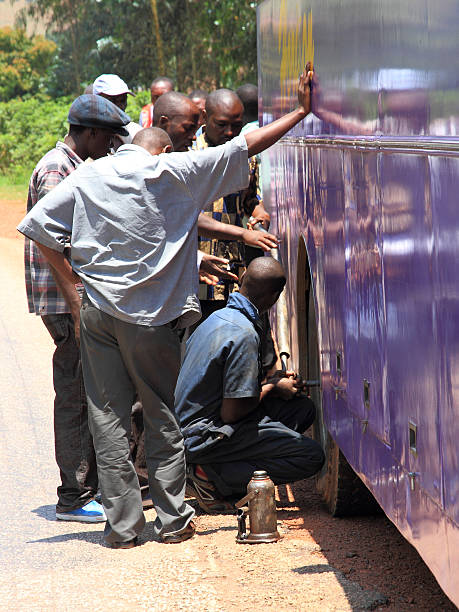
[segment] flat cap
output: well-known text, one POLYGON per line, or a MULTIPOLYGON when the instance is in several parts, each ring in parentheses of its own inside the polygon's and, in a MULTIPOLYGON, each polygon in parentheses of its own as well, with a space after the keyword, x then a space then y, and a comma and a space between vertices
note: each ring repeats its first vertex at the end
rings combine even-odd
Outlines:
POLYGON ((68 121, 70 125, 76 125, 86 127, 101 128, 108 129, 122 136, 128 136, 129 132, 124 128, 131 120, 129 116, 113 103, 102 96, 90 94, 85 94, 78 97, 72 104, 69 110, 68 121))

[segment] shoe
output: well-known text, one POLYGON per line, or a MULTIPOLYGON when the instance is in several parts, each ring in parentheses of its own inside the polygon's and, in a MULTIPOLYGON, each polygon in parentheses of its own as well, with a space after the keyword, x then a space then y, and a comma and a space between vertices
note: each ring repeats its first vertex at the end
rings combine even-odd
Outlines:
POLYGON ((107 519, 103 508, 101 504, 94 500, 92 500, 80 508, 67 512, 56 512, 56 520, 71 521, 86 523, 92 523, 105 522, 107 519))
POLYGON ((188 525, 184 529, 180 531, 175 533, 162 535, 161 539, 163 543, 179 543, 189 539, 194 536, 196 529, 194 522, 190 521, 188 525))
POLYGON ((131 540, 126 541, 122 542, 113 542, 108 544, 109 547, 113 549, 131 549, 137 546, 138 544, 138 538, 136 537, 131 540))
POLYGON ((234 505, 220 497, 214 485, 209 481, 203 479, 196 475, 194 466, 190 465, 187 469, 186 492, 187 495, 196 499, 201 509, 210 514, 236 514, 236 509, 234 505))

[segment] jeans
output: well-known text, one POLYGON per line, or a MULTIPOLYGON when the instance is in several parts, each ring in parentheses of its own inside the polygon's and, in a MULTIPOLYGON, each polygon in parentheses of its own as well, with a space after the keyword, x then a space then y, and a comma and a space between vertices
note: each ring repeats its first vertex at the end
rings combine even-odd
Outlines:
POLYGON ((93 499, 98 487, 97 469, 93 444, 88 422, 87 401, 83 382, 79 348, 75 339, 73 320, 71 314, 43 314, 42 319, 52 338, 56 347, 53 357, 53 383, 55 392, 54 411, 55 457, 60 471, 61 485, 57 488, 58 502, 56 506, 56 512, 67 512, 80 508, 93 499))

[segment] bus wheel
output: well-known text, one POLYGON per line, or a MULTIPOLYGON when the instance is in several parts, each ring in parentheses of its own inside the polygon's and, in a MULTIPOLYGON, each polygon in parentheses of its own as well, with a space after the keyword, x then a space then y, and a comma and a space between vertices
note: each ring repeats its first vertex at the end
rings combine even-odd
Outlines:
MULTIPOLYGON (((340 517, 359 515, 364 515, 380 513, 381 509, 372 495, 351 467, 337 445, 327 432, 327 442, 324 449, 326 453, 326 462, 323 470, 316 478, 316 485, 329 511, 333 516, 340 517)), ((320 439, 314 435, 315 439, 322 443, 320 439)))

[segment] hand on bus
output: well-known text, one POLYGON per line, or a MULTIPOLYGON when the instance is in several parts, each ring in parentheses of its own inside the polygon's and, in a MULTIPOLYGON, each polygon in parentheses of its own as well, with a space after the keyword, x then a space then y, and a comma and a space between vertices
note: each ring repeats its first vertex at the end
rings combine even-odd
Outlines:
POLYGON ((301 121, 311 112, 311 81, 313 77, 313 72, 309 63, 301 75, 300 75, 298 87, 298 96, 299 106, 293 111, 284 115, 278 119, 259 128, 245 133, 244 135, 247 145, 247 153, 249 158, 265 150, 277 142, 280 138, 301 121))
POLYGON ((272 249, 278 247, 278 239, 272 234, 270 234, 265 231, 253 230, 251 228, 243 231, 242 238, 245 245, 254 247, 259 248, 266 252, 272 249))
POLYGON ((275 235, 269 233, 264 230, 254 230, 249 224, 248 229, 243 231, 242 238, 243 242, 248 246, 259 248, 267 252, 273 248, 278 248, 279 241, 275 235))
POLYGON ((311 64, 312 63, 308 62, 302 74, 300 75, 298 87, 298 99, 300 108, 301 106, 307 116, 311 111, 311 85, 314 73, 311 69, 311 64))

